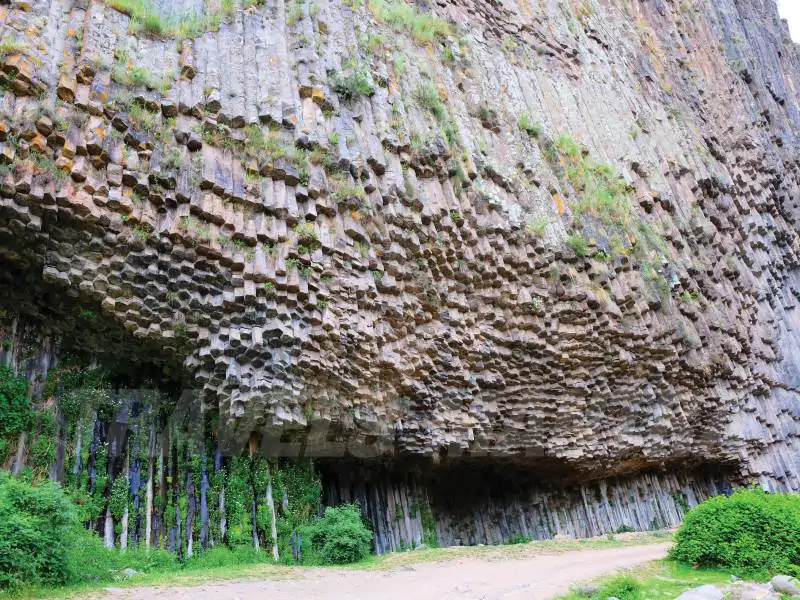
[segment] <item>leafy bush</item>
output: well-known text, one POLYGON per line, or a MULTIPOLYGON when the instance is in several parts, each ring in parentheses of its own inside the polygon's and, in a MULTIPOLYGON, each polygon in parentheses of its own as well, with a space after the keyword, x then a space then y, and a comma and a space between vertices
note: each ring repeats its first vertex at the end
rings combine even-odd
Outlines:
POLYGON ((626 576, 615 578, 607 582, 601 589, 599 595, 602 598, 607 598, 614 597, 620 600, 641 600, 644 596, 644 592, 642 586, 636 579, 626 576))
POLYGON ((368 556, 370 552, 372 539, 372 533, 363 523, 359 507, 354 504, 326 508, 324 516, 308 528, 308 533, 314 552, 319 555, 322 561, 329 564, 343 564, 355 562, 362 560, 368 556))
POLYGON ((69 583, 112 581, 120 577, 119 571, 129 568, 141 573, 168 572, 177 570, 180 566, 176 555, 162 549, 129 548, 124 552, 106 548, 100 537, 81 528, 74 537, 68 553, 68 560, 70 577, 69 583))
POLYGON ((35 584, 56 585, 66 583, 70 578, 69 551, 77 533, 79 525, 75 511, 59 486, 49 482, 36 487, 11 477, 4 473, 0 473, 0 589, 13 589, 25 584, 35 584))
POLYGON ((706 567, 721 567, 735 569, 739 575, 762 576, 771 573, 793 571, 800 562, 800 496, 785 494, 768 494, 760 490, 739 490, 729 497, 720 496, 709 499, 689 512, 675 538, 676 542, 670 553, 671 558, 685 563, 706 567))
POLYGON ((27 429, 31 421, 31 411, 28 396, 28 386, 25 378, 16 376, 8 367, 0 366, 0 463, 4 462, 7 454, 10 439, 27 429))

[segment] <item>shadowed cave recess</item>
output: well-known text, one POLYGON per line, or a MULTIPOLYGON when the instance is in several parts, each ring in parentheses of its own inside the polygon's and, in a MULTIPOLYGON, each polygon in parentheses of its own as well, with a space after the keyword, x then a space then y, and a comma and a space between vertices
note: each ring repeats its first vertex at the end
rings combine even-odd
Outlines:
POLYGON ((275 521, 280 554, 290 555, 289 536, 323 506, 357 501, 371 525, 377 553, 424 545, 468 545, 674 527, 692 505, 743 484, 800 492, 800 350, 795 321, 800 285, 797 224, 800 174, 800 55, 772 0, 604 1, 351 0, 122 2, 56 0, 0 2, 0 365, 0 384, 26 379, 34 417, 0 441, 1 466, 25 477, 60 480, 108 546, 156 545, 182 554, 221 543, 269 547, 275 521))

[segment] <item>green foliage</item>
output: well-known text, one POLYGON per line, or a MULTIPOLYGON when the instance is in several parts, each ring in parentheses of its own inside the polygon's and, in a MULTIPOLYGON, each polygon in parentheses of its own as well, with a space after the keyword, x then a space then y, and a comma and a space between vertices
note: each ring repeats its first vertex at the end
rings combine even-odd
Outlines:
POLYGON ((318 238, 317 233, 312 222, 303 221, 305 222, 298 223, 294 228, 294 231, 301 240, 310 241, 317 241, 318 238))
POLYGON ((424 501, 415 501, 409 508, 412 515, 419 515, 423 531, 423 543, 428 547, 433 548, 438 547, 438 535, 436 527, 436 523, 430 505, 424 501))
POLYGON ((528 233, 537 237, 544 237, 547 227, 551 222, 550 218, 546 216, 540 216, 536 217, 532 216, 526 221, 526 229, 528 233))
POLYGON ((165 93, 171 88, 171 78, 165 74, 160 76, 152 74, 144 68, 139 66, 117 63, 112 70, 111 77, 115 82, 127 87, 145 87, 165 93))
POLYGON ((584 237, 580 233, 576 233, 568 236, 567 242, 569 246, 577 256, 581 257, 585 257, 588 252, 588 246, 586 241, 584 237))
POLYGON ((138 239, 142 241, 146 241, 151 236, 151 231, 146 225, 142 224, 138 224, 132 228, 132 232, 134 236, 138 239))
POLYGON ((56 461, 56 447, 55 442, 57 429, 57 425, 52 415, 45 410, 35 413, 32 441, 30 448, 29 466, 32 470, 35 477, 42 478, 46 476, 50 465, 56 461))
POLYGON ((55 585, 67 583, 71 578, 68 556, 79 527, 75 511, 59 486, 49 482, 37 487, 11 477, 5 473, 0 473, 0 589, 14 589, 26 584, 55 585))
POLYGON ((159 126, 159 119, 158 114, 149 111, 140 105, 132 102, 127 108, 129 118, 133 126, 150 134, 153 135, 159 126))
POLYGON ((430 83, 422 83, 417 86, 413 93, 413 98, 421 107, 429 110, 437 119, 441 120, 446 115, 446 110, 440 94, 434 85, 430 83))
POLYGON ((630 195, 627 185, 608 165, 597 163, 585 156, 580 146, 568 136, 562 135, 555 141, 555 147, 561 156, 566 168, 566 175, 574 190, 581 196, 575 208, 578 215, 591 214, 610 227, 629 227, 631 210, 630 195))
POLYGON ((788 494, 768 494, 760 490, 740 490, 729 496, 717 496, 704 502, 689 512, 675 538, 676 543, 670 552, 670 557, 681 562, 704 567, 721 567, 733 569, 741 576, 761 576, 782 572, 790 572, 800 567, 800 496, 788 494))
POLYGON ((420 107, 427 109, 436 119, 440 125, 444 136, 450 145, 457 146, 460 144, 460 133, 457 125, 455 121, 449 113, 440 94, 434 85, 430 83, 422 83, 413 91, 413 97, 420 107))
POLYGON ((607 598, 614 597, 620 600, 642 600, 644 597, 644 591, 641 584, 634 578, 627 576, 621 576, 612 579, 605 583, 598 594, 600 598, 607 598))
MULTIPOLYGON (((235 4, 230 0, 222 0, 219 4, 217 10, 177 14, 166 14, 161 11, 152 0, 106 0, 108 5, 131 16, 130 28, 133 33, 141 33, 153 36, 180 39, 197 37, 208 31, 218 30, 221 24, 232 19, 235 9, 235 4)), ((264 4, 264 0, 243 0, 241 8, 246 9, 264 4)))
POLYGON ((509 544, 514 545, 522 544, 526 544, 531 542, 533 538, 530 536, 525 535, 520 533, 516 533, 511 536, 508 541, 509 544))
MULTIPOLYGON (((632 191, 620 176, 609 166, 593 161, 579 144, 568 135, 560 135, 555 141, 544 145, 544 153, 559 175, 566 178, 578 198, 572 205, 574 211, 576 228, 588 228, 606 236, 612 259, 618 253, 630 254, 633 250, 641 268, 642 275, 651 292, 663 299, 669 294, 669 284, 660 266, 670 254, 669 246, 653 224, 633 214, 631 201, 632 191)), ((568 239, 568 243, 578 256, 584 256, 586 252, 585 244, 575 234, 568 239)))
MULTIPOLYGON (((302 185, 307 185, 309 178, 308 161, 309 155, 305 150, 297 148, 288 140, 282 139, 278 131, 269 131, 265 134, 260 125, 249 125, 245 130, 245 139, 244 148, 247 155, 255 158, 260 162, 273 162, 284 159, 294 166, 298 171, 299 180, 302 185)), ((225 131, 220 134, 214 134, 207 138, 205 133, 204 138, 209 144, 225 147, 232 148, 236 145, 233 139, 225 131)))
POLYGON ((366 198, 366 193, 363 187, 357 183, 352 183, 345 179, 333 179, 332 181, 334 189, 333 190, 332 197, 335 201, 340 202, 352 200, 356 200, 360 201, 366 198))
POLYGON ((218 546, 207 550, 196 553, 191 558, 187 560, 184 566, 185 570, 203 570, 223 567, 235 565, 241 565, 265 563, 273 561, 271 554, 263 551, 257 551, 250 546, 241 546, 232 549, 224 546, 218 546))
POLYGON ((401 0, 369 0, 368 5, 370 9, 377 18, 391 27, 395 32, 408 34, 419 44, 424 45, 443 40, 453 33, 453 27, 446 21, 430 13, 421 13, 413 5, 401 0))
POLYGON ((104 414, 114 410, 114 407, 107 408, 112 398, 109 385, 105 378, 107 373, 99 368, 89 368, 67 363, 49 371, 43 394, 45 398, 58 397, 61 414, 70 422, 75 422, 81 415, 93 410, 99 410, 104 414))
POLYGON ((165 151, 163 156, 162 165, 166 170, 177 170, 181 165, 183 159, 180 150, 176 147, 171 147, 165 151))
POLYGON ((18 41, 10 38, 0 40, 0 57, 4 58, 11 55, 21 53, 25 49, 25 45, 18 41))
POLYGON ((114 518, 118 520, 123 516, 125 509, 128 505, 129 486, 127 477, 120 475, 113 482, 111 490, 111 496, 109 502, 109 507, 114 518))
POLYGON ((229 130, 225 126, 206 121, 201 125, 197 125, 192 129, 203 138, 204 143, 214 146, 230 150, 236 147, 236 141, 230 135, 229 130))
POLYGON ((522 113, 518 119, 518 127, 530 136, 537 138, 542 134, 541 125, 533 121, 531 117, 528 113, 522 113))
POLYGON ((322 518, 306 529, 314 552, 318 554, 326 564, 346 564, 360 561, 367 557, 371 551, 372 533, 363 523, 359 507, 355 503, 338 507, 327 507, 322 518))
POLYGON ((6 366, 0 366, 0 463, 5 461, 11 439, 28 429, 32 416, 28 393, 28 384, 26 378, 17 376, 6 366))
POLYGON ((156 548, 128 548, 124 553, 105 547, 102 539, 95 534, 81 529, 74 537, 68 553, 68 570, 70 574, 69 583, 102 582, 113 581, 118 577, 121 569, 130 568, 142 573, 167 572, 179 570, 180 564, 176 556, 168 551, 156 548))
POLYGON ((583 153, 580 145, 567 134, 562 134, 555 140, 555 147, 558 151, 561 154, 572 160, 577 160, 581 159, 583 153))
POLYGON ((360 66, 354 64, 348 67, 346 66, 343 72, 335 73, 331 79, 333 87, 338 95, 347 100, 353 100, 362 97, 371 97, 375 92, 368 70, 360 66))

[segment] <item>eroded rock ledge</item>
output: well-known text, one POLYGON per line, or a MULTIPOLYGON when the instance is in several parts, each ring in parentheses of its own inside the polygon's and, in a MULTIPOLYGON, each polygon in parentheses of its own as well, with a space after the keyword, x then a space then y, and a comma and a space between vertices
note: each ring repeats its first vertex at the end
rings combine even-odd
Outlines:
MULTIPOLYGON (((8 347, 2 355, 18 369, 40 374, 67 352, 106 363, 127 386, 147 380, 168 390, 197 389, 197 402, 218 414, 220 444, 234 453, 253 439, 296 446, 309 455, 399 456, 434 462, 444 455, 480 456, 491 463, 532 452, 582 475, 559 499, 568 526, 526 515, 534 535, 606 532, 622 521, 621 512, 593 517, 606 500, 579 502, 592 482, 615 476, 620 489, 643 489, 636 527, 678 520, 680 503, 663 500, 680 489, 689 502, 719 491, 727 480, 800 490, 797 318, 798 98, 800 59, 774 4, 739 1, 490 3, 456 0, 416 7, 442 18, 425 36, 389 17, 385 4, 329 1, 238 3, 218 30, 179 41, 130 31, 130 17, 102 2, 49 1, 0 3, 3 96, 0 100, 0 281, 8 347), (31 352, 20 352, 22 330, 36 331, 31 352), (50 360, 38 359, 42 333, 48 338, 50 360)), ((519 533, 498 524, 476 533, 442 503, 437 525, 442 542, 493 541, 519 533)), ((331 467, 331 498, 358 495, 337 468, 331 467)), ((527 491, 497 510, 536 505, 527 491)), ((376 524, 391 511, 383 500, 371 504, 376 524)), ((400 546, 397 530, 385 530, 382 549, 400 546)), ((154 3, 180 12, 198 3, 154 3)), ((381 474, 373 493, 388 494, 381 474)))

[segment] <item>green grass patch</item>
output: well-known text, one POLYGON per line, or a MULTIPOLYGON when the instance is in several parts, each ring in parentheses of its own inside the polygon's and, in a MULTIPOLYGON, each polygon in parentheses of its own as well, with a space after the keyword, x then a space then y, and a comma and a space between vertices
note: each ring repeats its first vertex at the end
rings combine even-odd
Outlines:
POLYGON ((361 97, 370 97, 375 93, 375 89, 372 83, 369 71, 365 68, 352 62, 348 62, 344 67, 343 71, 339 73, 335 73, 332 78, 332 84, 334 89, 338 95, 347 100, 354 100, 361 97))
MULTIPOLYGON (((221 0, 219 7, 216 11, 205 11, 180 14, 168 14, 161 12, 151 0, 106 0, 107 4, 113 8, 130 16, 130 30, 134 33, 140 33, 156 37, 180 39, 197 37, 209 31, 217 31, 222 23, 228 22, 234 15, 235 5, 233 0, 221 0)), ((247 9, 264 5, 266 0, 243 0, 242 8, 247 9)))
POLYGON ((23 52, 25 45, 18 41, 10 38, 6 38, 0 41, 0 58, 4 58, 9 55, 16 54, 23 52))
POLYGON ((442 134, 451 146, 456 147, 460 145, 460 133, 457 124, 448 111, 446 106, 441 96, 435 86, 431 83, 422 83, 413 91, 413 97, 419 106, 429 111, 435 118, 440 125, 442 134))
POLYGON ((518 127, 524 132, 531 137, 537 138, 541 135, 542 131, 541 125, 538 123, 533 121, 532 117, 527 113, 522 113, 518 119, 518 127))
POLYGON ((368 5, 373 14, 381 21, 385 23, 396 32, 408 34, 417 44, 426 45, 431 44, 437 41, 441 41, 453 34, 454 28, 450 23, 430 13, 422 13, 414 6, 402 0, 369 0, 368 5))
POLYGON ((656 561, 628 570, 612 576, 601 578, 594 582, 601 586, 597 593, 589 595, 580 592, 577 586, 568 594, 558 600, 605 600, 611 596, 624 600, 672 600, 688 589, 705 585, 723 585, 729 583, 731 574, 725 571, 705 569, 696 569, 670 561, 656 561))

